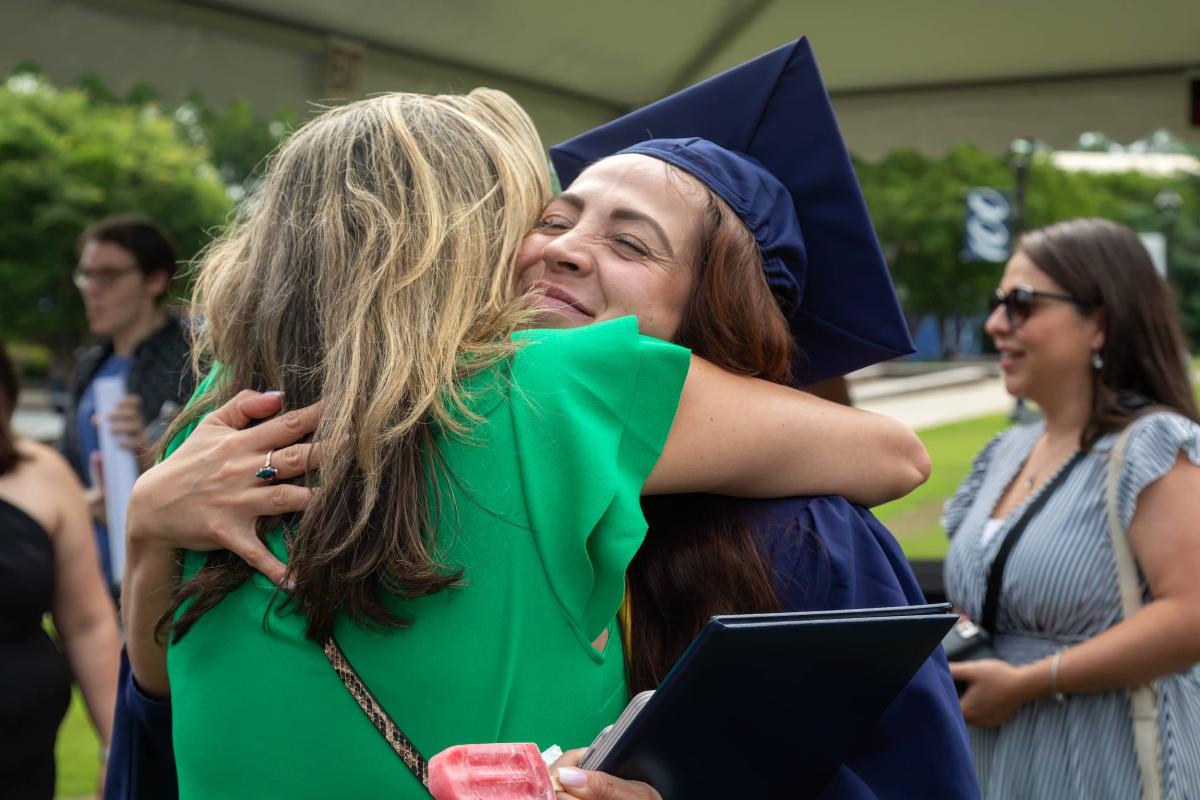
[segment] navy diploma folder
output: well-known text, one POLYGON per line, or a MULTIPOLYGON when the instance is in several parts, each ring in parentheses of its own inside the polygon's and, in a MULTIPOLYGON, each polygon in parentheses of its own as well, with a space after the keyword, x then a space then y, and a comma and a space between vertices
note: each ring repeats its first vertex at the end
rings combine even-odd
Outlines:
POLYGON ((859 737, 882 713, 940 643, 957 619, 946 604, 895 608, 716 616, 705 626, 655 693, 640 695, 611 730, 597 738, 581 766, 648 783, 667 800, 720 800, 816 797, 852 749, 859 737))

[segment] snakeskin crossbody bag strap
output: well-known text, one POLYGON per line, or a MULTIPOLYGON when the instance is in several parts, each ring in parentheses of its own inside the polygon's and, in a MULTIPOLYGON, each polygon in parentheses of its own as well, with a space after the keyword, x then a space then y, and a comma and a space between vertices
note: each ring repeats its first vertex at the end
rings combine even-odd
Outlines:
POLYGON ((428 763, 413 743, 378 701, 360 677, 332 635, 324 644, 323 648, 329 662, 347 690, 371 723, 422 786, 428 787, 428 763))
MULTIPOLYGON (((1143 606, 1141 589, 1135 559, 1120 517, 1118 502, 1119 474, 1132 425, 1128 425, 1118 437, 1109 456, 1106 485, 1106 502, 1108 529, 1115 561, 1124 619, 1128 619, 1143 606)), ((1157 694, 1153 681, 1129 690, 1136 754, 1142 781, 1142 800, 1159 800, 1162 796, 1162 781, 1159 756, 1157 694)))

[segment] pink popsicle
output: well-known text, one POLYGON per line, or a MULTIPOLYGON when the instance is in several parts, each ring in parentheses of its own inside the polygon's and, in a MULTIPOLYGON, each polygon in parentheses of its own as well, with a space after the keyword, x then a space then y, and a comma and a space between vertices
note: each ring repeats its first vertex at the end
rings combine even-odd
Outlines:
POLYGON ((429 763, 429 778, 428 789, 436 800, 556 800, 549 772, 536 745, 531 743, 502 743, 453 746, 434 756, 429 763))

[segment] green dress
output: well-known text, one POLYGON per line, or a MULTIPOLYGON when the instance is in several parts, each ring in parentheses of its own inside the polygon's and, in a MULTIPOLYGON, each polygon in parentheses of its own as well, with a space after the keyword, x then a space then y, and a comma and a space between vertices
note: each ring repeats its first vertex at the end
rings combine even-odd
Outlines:
MULTIPOLYGON (((673 419, 689 363, 689 351, 639 334, 633 317, 578 329, 526 331, 515 337, 524 344, 508 363, 493 369, 474 397, 485 420, 466 442, 443 437, 437 445, 454 479, 439 518, 439 547, 449 563, 464 567, 467 585, 414 601, 394 601, 416 624, 405 630, 365 629, 342 618, 334 634, 367 685, 427 758, 454 744, 507 741, 582 747, 617 716, 627 702, 621 647, 614 620, 623 595, 625 570, 647 531, 639 502, 640 488, 657 460, 673 419), (610 637, 603 653, 590 644, 607 629, 610 637)), ((173 731, 181 798, 424 798, 428 796, 368 721, 332 670, 319 646, 304 637, 304 616, 284 609, 279 590, 257 574, 204 616, 168 653, 174 719, 173 731)), ((187 553, 183 573, 190 576, 203 564, 204 554, 187 553)), ((287 559, 280 531, 268 541, 277 556, 287 559)))

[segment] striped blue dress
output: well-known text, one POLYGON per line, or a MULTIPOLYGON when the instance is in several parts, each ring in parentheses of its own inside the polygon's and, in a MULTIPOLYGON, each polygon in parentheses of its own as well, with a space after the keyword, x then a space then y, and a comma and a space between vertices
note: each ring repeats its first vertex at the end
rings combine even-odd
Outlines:
MULTIPOLYGON (((1102 632, 1122 619, 1114 558, 1108 534, 1104 493, 1108 457, 1116 434, 1102 437, 1032 520, 1011 555, 1004 575, 994 646, 1003 659, 1014 664, 1029 663, 1102 632)), ((1050 798, 1054 800, 1142 797, 1129 706, 1124 690, 1068 695, 1064 703, 1048 698, 1025 705, 1001 728, 968 728, 983 798, 1050 798)), ((963 612, 979 620, 988 570, 1005 535, 1022 510, 1019 506, 989 539, 982 534, 994 507, 1026 461, 1044 426, 1037 424, 1013 427, 996 436, 977 456, 970 473, 946 505, 942 522, 951 540, 944 570, 948 597, 963 612)), ((1160 750, 1165 798, 1200 798, 1200 664, 1158 680, 1160 750)), ((1134 515, 1140 491, 1171 469, 1180 453, 1200 465, 1200 426, 1174 413, 1156 412, 1134 421, 1119 482, 1119 509, 1126 529, 1134 515)), ((1149 591, 1143 575, 1143 594, 1149 600, 1149 591)))

